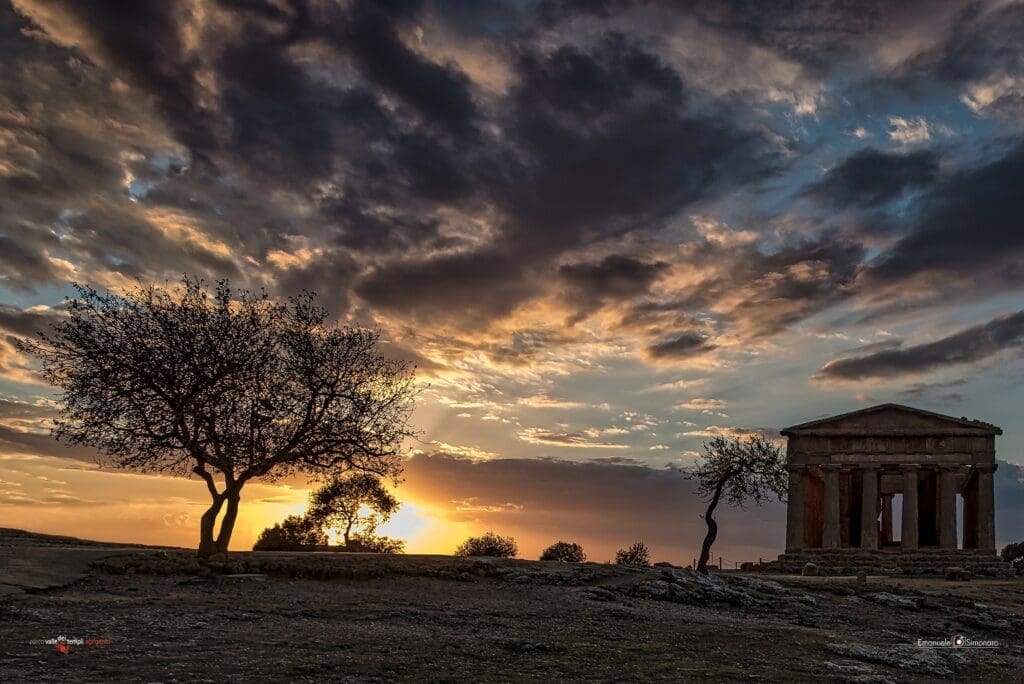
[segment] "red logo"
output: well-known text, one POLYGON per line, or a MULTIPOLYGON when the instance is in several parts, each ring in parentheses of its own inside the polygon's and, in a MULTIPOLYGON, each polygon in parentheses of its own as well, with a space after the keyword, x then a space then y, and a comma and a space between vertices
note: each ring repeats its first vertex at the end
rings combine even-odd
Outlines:
POLYGON ((66 654, 69 652, 69 647, 66 641, 60 641, 56 645, 57 653, 66 654))

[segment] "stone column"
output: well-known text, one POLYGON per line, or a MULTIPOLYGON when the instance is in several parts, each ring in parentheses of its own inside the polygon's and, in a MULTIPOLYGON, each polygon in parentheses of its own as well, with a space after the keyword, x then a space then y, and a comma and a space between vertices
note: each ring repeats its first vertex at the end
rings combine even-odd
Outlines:
POLYGON ((939 531, 939 548, 952 549, 957 548, 956 523, 956 493, 955 486, 956 468, 951 466, 940 466, 939 473, 939 500, 938 505, 939 531))
POLYGON ((803 482, 806 466, 796 465, 787 466, 789 473, 789 486, 787 498, 787 519, 786 552, 798 552, 804 548, 804 517, 803 482))
POLYGON ((976 495, 977 499, 977 548, 995 552, 994 501, 994 493, 993 474, 998 464, 992 464, 981 464, 974 466, 977 471, 976 495))
POLYGON ((824 473, 824 503, 822 547, 828 549, 834 549, 840 547, 840 504, 839 481, 839 465, 826 464, 821 466, 824 473))
POLYGON ((893 540, 893 494, 883 494, 881 500, 882 509, 881 514, 881 541, 884 543, 891 543, 893 540))
POLYGON ((918 510, 918 497, 919 465, 904 465, 902 469, 904 476, 902 517, 901 546, 903 550, 913 550, 918 548, 919 525, 918 510))
POLYGON ((878 520, 879 498, 878 494, 879 474, 879 467, 875 465, 866 465, 861 468, 863 476, 862 481, 861 549, 878 549, 878 520))

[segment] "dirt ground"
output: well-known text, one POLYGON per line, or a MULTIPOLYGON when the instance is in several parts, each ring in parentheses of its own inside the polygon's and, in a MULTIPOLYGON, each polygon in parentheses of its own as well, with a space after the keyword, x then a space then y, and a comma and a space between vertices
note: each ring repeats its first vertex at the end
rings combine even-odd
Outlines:
POLYGON ((963 582, 871 576, 863 585, 852 578, 808 578, 726 574, 706 580, 679 569, 463 559, 435 556, 233 554, 225 566, 202 570, 186 551, 100 546, 0 532, 0 649, 0 682, 59 681, 516 681, 521 680, 658 681, 1020 681, 1024 675, 1024 578, 963 582), (920 648, 916 640, 955 637, 999 642, 992 648, 920 648), (67 654, 44 641, 67 637, 67 654), (35 571, 46 568, 45 580, 32 581, 35 571))

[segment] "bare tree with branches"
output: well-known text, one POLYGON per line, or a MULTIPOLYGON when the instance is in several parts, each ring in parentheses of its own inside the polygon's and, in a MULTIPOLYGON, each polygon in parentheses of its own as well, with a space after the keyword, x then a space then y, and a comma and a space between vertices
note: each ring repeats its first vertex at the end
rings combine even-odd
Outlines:
POLYGON ((706 574, 711 547, 717 536, 718 526, 713 517, 714 512, 723 496, 728 504, 742 508, 748 500, 759 506, 773 496, 783 501, 787 491, 788 482, 783 451, 780 447, 760 435, 755 434, 744 438, 727 438, 719 435, 703 445, 704 453, 696 465, 685 473, 687 478, 698 482, 697 494, 709 504, 703 516, 707 529, 697 567, 698 572, 706 574))
POLYGON ((141 286, 121 296, 75 285, 78 295, 68 301, 69 316, 36 339, 21 343, 22 349, 40 358, 43 376, 62 391, 63 411, 55 429, 56 437, 99 448, 103 464, 144 472, 194 473, 204 481, 213 502, 200 521, 199 557, 227 551, 244 485, 252 479, 273 480, 297 473, 312 475, 352 469, 396 478, 401 469, 403 440, 412 433, 408 423, 414 400, 414 367, 404 361, 385 358, 378 350, 379 332, 328 324, 326 310, 316 305, 313 293, 304 293, 281 304, 264 293, 232 290, 227 281, 219 281, 213 290, 201 281, 185 277, 179 286, 141 286), (218 534, 214 535, 216 519, 225 510, 218 534))

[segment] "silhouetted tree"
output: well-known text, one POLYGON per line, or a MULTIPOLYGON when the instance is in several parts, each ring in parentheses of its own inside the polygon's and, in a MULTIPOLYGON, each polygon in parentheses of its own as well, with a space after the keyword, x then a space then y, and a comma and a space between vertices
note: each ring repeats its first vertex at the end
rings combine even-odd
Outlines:
POLYGON ((641 566, 650 566, 650 555, 648 547, 641 541, 636 542, 626 549, 621 549, 616 552, 616 556, 615 563, 620 565, 641 566))
POLYGON ((1008 563, 1013 567, 1017 574, 1024 574, 1024 542, 1009 543, 1002 549, 1001 556, 1002 560, 1008 563))
POLYGON ((1016 543, 1009 543, 1001 550, 1001 557, 1003 561, 1011 563, 1018 558, 1024 557, 1024 542, 1018 542, 1016 543))
POLYGON ((490 556, 508 558, 515 557, 519 550, 513 537, 503 537, 492 532, 488 532, 478 537, 470 537, 456 549, 455 555, 464 557, 475 556, 490 556))
POLYGON ((711 547, 717 536, 718 526, 712 515, 723 496, 728 504, 741 507, 749 500, 759 506, 773 495, 781 501, 786 495, 788 484, 783 451, 778 446, 757 434, 742 438, 726 438, 718 435, 704 445, 704 454, 696 466, 686 472, 686 478, 698 480, 697 493, 709 504, 703 517, 708 527, 697 566, 699 572, 706 574, 711 547))
POLYGON ((319 524, 305 516, 293 516, 287 517, 284 521, 263 530, 253 547, 253 551, 293 551, 312 550, 325 547, 327 542, 326 538, 319 524))
POLYGON ((587 559, 581 544, 561 541, 557 541, 542 552, 540 559, 542 561, 578 562, 583 562, 587 559))
POLYGON ((201 557, 227 551, 243 487, 251 479, 271 480, 299 472, 314 474, 343 468, 396 477, 401 468, 401 443, 411 432, 407 421, 413 405, 413 368, 406 362, 386 358, 377 351, 378 332, 327 324, 327 313, 309 292, 280 304, 263 293, 235 292, 221 280, 212 293, 202 281, 184 278, 181 287, 141 286, 121 297, 77 285, 78 296, 68 301, 68 317, 36 340, 22 343, 22 348, 41 359, 43 376, 63 391, 63 410, 55 432, 58 437, 100 448, 104 461, 120 468, 198 475, 205 483, 213 502, 202 517, 198 552, 201 557), (214 535, 216 519, 226 505, 218 535, 214 535))
POLYGON ((378 477, 369 473, 352 471, 333 475, 311 495, 308 516, 329 528, 335 528, 341 532, 346 547, 350 544, 353 528, 365 539, 373 538, 377 528, 389 519, 401 505, 385 487, 378 477))

